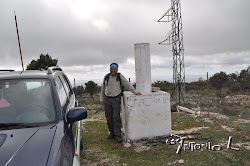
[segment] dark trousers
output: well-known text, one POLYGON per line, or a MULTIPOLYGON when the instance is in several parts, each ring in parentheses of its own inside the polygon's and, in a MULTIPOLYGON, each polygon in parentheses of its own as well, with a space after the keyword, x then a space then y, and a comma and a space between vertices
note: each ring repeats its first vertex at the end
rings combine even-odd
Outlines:
POLYGON ((110 132, 117 136, 121 136, 121 124, 120 109, 121 101, 121 97, 119 94, 119 96, 112 98, 106 97, 105 95, 104 100, 104 102, 105 116, 107 120, 107 122, 108 128, 110 132))

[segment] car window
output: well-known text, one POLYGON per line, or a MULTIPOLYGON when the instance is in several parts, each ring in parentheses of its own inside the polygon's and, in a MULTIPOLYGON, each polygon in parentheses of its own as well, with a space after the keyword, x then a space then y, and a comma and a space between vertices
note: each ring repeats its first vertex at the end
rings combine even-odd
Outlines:
POLYGON ((26 83, 27 85, 27 90, 31 90, 37 88, 38 88, 43 85, 42 84, 41 82, 28 82, 26 83))
POLYGON ((66 93, 69 99, 71 95, 72 94, 69 86, 67 83, 66 79, 65 81, 65 76, 64 78, 61 74, 60 79, 65 89, 66 93))
POLYGON ((63 109, 63 110, 65 114, 67 103, 68 97, 64 87, 60 78, 59 77, 59 76, 55 78, 56 85, 59 98, 61 105, 61 106, 63 109))
POLYGON ((73 89, 71 85, 69 80, 68 79, 66 75, 61 75, 64 77, 65 81, 67 84, 67 85, 69 88, 72 94, 73 94, 73 89))
POLYGON ((55 120, 55 110, 51 88, 51 82, 47 79, 20 79, 16 80, 0 80, 0 123, 44 123, 51 122, 55 120))

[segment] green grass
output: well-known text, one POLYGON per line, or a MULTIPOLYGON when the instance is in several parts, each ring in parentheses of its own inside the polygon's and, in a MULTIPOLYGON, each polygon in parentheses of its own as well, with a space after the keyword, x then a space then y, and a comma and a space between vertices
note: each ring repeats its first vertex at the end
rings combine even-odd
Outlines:
POLYGON ((91 95, 85 94, 81 95, 83 96, 77 96, 78 101, 80 105, 91 104, 89 103, 94 104, 100 104, 100 95, 98 94, 99 95, 94 95, 92 99, 92 97, 89 96, 91 95))
MULTIPOLYGON (((166 165, 171 162, 174 165, 181 165, 177 162, 182 158, 184 161, 184 165, 203 165, 207 166, 214 165, 250 165, 250 155, 249 150, 242 148, 238 151, 226 149, 226 145, 229 135, 233 137, 232 147, 234 147, 234 143, 238 142, 242 142, 243 139, 247 137, 244 132, 249 129, 249 124, 239 124, 239 131, 231 132, 223 130, 220 123, 211 124, 207 122, 201 121, 201 117, 197 118, 190 117, 189 115, 181 113, 172 113, 172 126, 173 130, 181 130, 196 127, 210 127, 206 129, 203 129, 200 135, 194 135, 198 138, 211 137, 211 139, 199 141, 193 140, 191 141, 198 143, 206 143, 210 141, 212 145, 224 143, 221 151, 204 150, 204 151, 197 150, 193 151, 188 150, 184 151, 180 154, 176 154, 177 145, 160 144, 144 151, 136 152, 136 148, 138 148, 138 144, 132 143, 130 147, 126 147, 122 144, 118 144, 115 139, 108 140, 106 137, 108 136, 108 129, 105 121, 89 121, 84 123, 84 149, 81 154, 82 165, 136 165, 140 166, 149 165, 155 166, 156 165, 166 165), (241 131, 244 135, 239 135, 241 131)), ((104 118, 103 112, 99 112, 95 113, 90 113, 88 118, 100 117, 104 118)), ((230 121, 223 121, 224 124, 229 126, 230 121)), ((237 124, 232 123, 230 126, 235 127, 237 124)), ((184 142, 188 144, 188 141, 184 142)))
POLYGON ((203 123, 196 121, 191 117, 186 115, 187 114, 179 113, 172 113, 172 130, 180 130, 189 129, 195 127, 204 127, 203 124, 203 123))

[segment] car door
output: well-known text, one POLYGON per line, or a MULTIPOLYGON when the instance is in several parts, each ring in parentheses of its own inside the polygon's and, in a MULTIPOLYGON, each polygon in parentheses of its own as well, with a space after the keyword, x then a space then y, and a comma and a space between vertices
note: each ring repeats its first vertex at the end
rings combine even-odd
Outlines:
MULTIPOLYGON (((80 155, 80 146, 83 147, 82 136, 82 121, 77 121, 79 122, 72 123, 71 126, 70 125, 73 134, 74 150, 75 153, 74 154, 79 157, 78 155, 80 155)), ((67 94, 69 95, 71 108, 76 107, 74 106, 78 105, 76 101, 72 86, 71 85, 66 75, 61 75, 60 77, 63 81, 63 85, 65 86, 67 94)))
POLYGON ((75 99, 73 94, 69 88, 63 76, 61 75, 57 75, 59 76, 55 76, 55 81, 57 88, 57 90, 61 106, 61 110, 64 118, 64 135, 61 142, 61 164, 59 165, 66 166, 70 166, 73 164, 73 160, 75 148, 74 143, 72 128, 73 127, 69 124, 67 122, 66 116, 70 109, 74 107, 74 106, 75 99))

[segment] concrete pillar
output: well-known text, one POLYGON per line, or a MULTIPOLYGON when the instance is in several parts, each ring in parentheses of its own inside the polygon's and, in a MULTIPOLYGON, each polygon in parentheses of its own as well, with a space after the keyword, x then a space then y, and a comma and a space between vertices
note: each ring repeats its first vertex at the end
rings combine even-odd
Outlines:
POLYGON ((144 94, 146 93, 146 94, 151 92, 151 69, 150 56, 150 52, 149 43, 139 43, 134 45, 135 59, 135 63, 136 81, 136 89, 140 92, 144 94))
POLYGON ((134 45, 135 53, 135 59, 136 81, 136 89, 143 94, 141 95, 134 95, 132 92, 126 91, 123 94, 122 115, 123 127, 125 142, 134 141, 142 139, 147 139, 160 136, 166 136, 171 134, 171 119, 170 98, 170 94, 166 92, 161 91, 151 92, 151 71, 150 56, 149 43, 140 43, 134 45))

